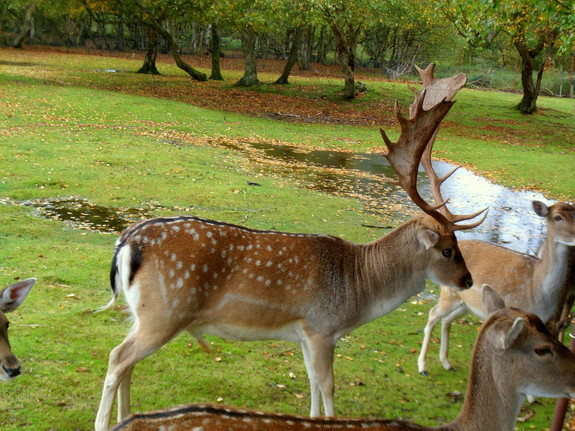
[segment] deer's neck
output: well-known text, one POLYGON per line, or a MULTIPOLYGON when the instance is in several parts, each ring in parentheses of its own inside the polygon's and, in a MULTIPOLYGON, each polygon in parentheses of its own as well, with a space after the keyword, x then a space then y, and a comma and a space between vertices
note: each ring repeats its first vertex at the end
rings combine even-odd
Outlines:
MULTIPOLYGON (((509 377, 509 372, 500 372, 488 351, 481 352, 482 348, 478 347, 474 352, 473 359, 465 401, 459 414, 453 422, 439 429, 465 431, 512 431, 525 396, 519 393, 509 377)), ((493 346, 483 346, 484 350, 493 349, 493 346)))
POLYGON ((533 275, 533 286, 537 285, 540 289, 535 289, 534 295, 534 304, 538 304, 539 310, 534 311, 544 322, 548 321, 559 300, 567 276, 569 255, 570 247, 555 241, 549 236, 544 243, 539 253, 541 259, 535 264, 533 275))
POLYGON ((354 289, 360 292, 365 312, 362 318, 362 323, 373 320, 390 312, 410 297, 424 289, 426 276, 426 260, 423 246, 418 241, 416 235, 418 223, 417 219, 412 219, 378 240, 370 244, 358 245, 355 252, 355 267, 353 277, 354 289))

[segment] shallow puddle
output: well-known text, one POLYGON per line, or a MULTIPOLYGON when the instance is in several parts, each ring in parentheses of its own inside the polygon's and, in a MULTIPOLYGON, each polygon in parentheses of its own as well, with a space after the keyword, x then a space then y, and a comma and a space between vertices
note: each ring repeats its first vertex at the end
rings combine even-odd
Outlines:
MULTIPOLYGON (((395 174, 381 154, 358 154, 326 150, 306 151, 293 147, 261 143, 240 145, 226 144, 226 148, 241 152, 246 157, 254 162, 262 164, 269 173, 286 177, 292 181, 305 187, 327 193, 359 199, 364 203, 365 210, 380 216, 383 228, 390 224, 396 225, 396 219, 405 219, 418 210, 402 190, 384 180, 384 176, 394 178, 395 174)), ((541 194, 524 191, 515 191, 496 184, 461 167, 442 187, 443 196, 450 199, 449 207, 453 213, 472 213, 482 208, 489 207, 489 214, 486 220, 480 227, 470 231, 459 232, 458 236, 463 239, 478 239, 505 245, 518 251, 535 254, 542 242, 546 224, 532 211, 531 200, 547 201, 541 194)), ((67 197, 67 199, 28 201, 18 204, 36 207, 41 216, 67 222, 78 228, 108 232, 119 232, 134 221, 148 217, 154 208, 111 208, 95 205, 86 200, 67 197)), ((427 176, 420 175, 419 188, 424 199, 431 201, 427 176)), ((454 167, 446 162, 434 162, 438 175, 444 175, 454 167)))
POLYGON ((150 216, 150 209, 138 208, 132 208, 122 209, 105 207, 93 204, 86 200, 74 198, 65 198, 52 200, 46 199, 21 202, 21 205, 33 207, 37 209, 40 216, 68 223, 76 228, 112 233, 121 231, 129 225, 137 220, 150 216))

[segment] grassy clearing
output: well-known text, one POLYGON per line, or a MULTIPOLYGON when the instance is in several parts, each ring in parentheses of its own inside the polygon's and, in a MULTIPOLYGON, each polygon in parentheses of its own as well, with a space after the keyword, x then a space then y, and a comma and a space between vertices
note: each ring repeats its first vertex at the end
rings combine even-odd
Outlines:
MULTIPOLYGON (((109 300, 107 276, 115 235, 94 232, 41 217, 23 201, 74 196, 120 211, 132 207, 148 208, 155 215, 186 212, 257 228, 335 234, 357 242, 372 241, 384 232, 360 226, 381 224, 382 220, 363 211, 363 202, 310 191, 219 144, 226 140, 278 140, 300 145, 360 150, 382 145, 376 125, 397 131, 388 107, 397 96, 406 107, 412 99, 404 84, 370 81, 370 94, 343 108, 343 115, 360 112, 368 119, 375 107, 387 106, 375 125, 289 123, 261 118, 260 95, 273 99, 281 91, 267 86, 258 90, 237 90, 226 83, 215 85, 211 90, 238 98, 221 99, 219 103, 237 112, 203 109, 187 103, 188 95, 202 89, 168 65, 164 77, 147 77, 125 72, 104 74, 100 69, 134 70, 140 60, 0 50, 0 199, 0 282, 5 285, 17 277, 37 276, 40 280, 24 306, 10 316, 13 348, 23 362, 25 373, 14 382, 0 385, 0 423, 2 429, 59 430, 90 430, 98 404, 110 349, 120 342, 130 326, 122 309, 95 314, 91 312, 109 300), (162 98, 143 97, 147 91, 162 98), (254 116, 243 115, 251 108, 254 116)), ((436 359, 437 349, 431 348, 429 379, 416 374, 416 357, 430 303, 415 298, 391 314, 353 332, 338 344, 336 363, 336 410, 344 416, 400 417, 431 425, 455 417, 461 403, 451 395, 465 390, 469 354, 477 329, 477 321, 469 317, 454 328, 451 353, 459 373, 445 373, 436 359)), ((136 368, 133 387, 133 409, 141 411, 190 402, 218 402, 277 412, 305 414, 309 407, 308 385, 299 347, 279 342, 231 343, 211 337, 214 354, 206 355, 187 336, 181 336, 136 368)), ((511 108, 514 95, 465 90, 444 126, 437 146, 438 154, 476 167, 511 185, 537 187, 556 197, 573 195, 573 101, 542 99, 542 113, 531 117, 520 116, 511 108)), ((281 96, 295 97, 302 92, 308 106, 315 103, 333 118, 338 105, 330 101, 341 86, 337 78, 314 79, 296 76, 281 96), (329 98, 316 101, 315 90, 329 98)), ((537 414, 517 428, 542 430, 548 426, 554 402, 542 399, 533 409, 537 414)), ((261 79, 271 82, 271 75, 262 74, 261 79)))

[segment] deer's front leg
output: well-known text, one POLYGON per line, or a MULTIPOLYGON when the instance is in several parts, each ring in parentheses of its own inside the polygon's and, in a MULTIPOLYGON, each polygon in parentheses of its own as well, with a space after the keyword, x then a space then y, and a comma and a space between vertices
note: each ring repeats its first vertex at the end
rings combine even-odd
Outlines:
POLYGON ((330 337, 320 335, 316 335, 306 339, 302 343, 302 349, 311 389, 311 404, 310 417, 317 417, 321 415, 320 408, 320 395, 323 400, 324 412, 325 416, 335 416, 333 399, 334 391, 333 359, 335 344, 334 340, 330 337))

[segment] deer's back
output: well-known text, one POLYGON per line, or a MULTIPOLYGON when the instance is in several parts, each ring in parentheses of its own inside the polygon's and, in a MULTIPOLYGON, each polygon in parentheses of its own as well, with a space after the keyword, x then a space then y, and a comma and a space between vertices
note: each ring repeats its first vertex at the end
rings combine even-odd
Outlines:
POLYGON ((522 253, 491 243, 475 240, 464 240, 459 242, 459 247, 473 279, 473 288, 467 290, 459 291, 446 287, 442 287, 440 301, 446 306, 450 303, 463 301, 472 312, 482 318, 486 317, 483 311, 482 302, 482 285, 487 284, 496 289, 508 305, 525 307, 526 296, 533 281, 531 275, 535 264, 540 260, 536 257, 528 254, 522 253))
POLYGON ((423 431, 433 429, 402 421, 392 420, 317 418, 313 419, 295 416, 240 410, 223 407, 204 405, 188 405, 165 410, 133 415, 117 426, 113 431, 158 431, 162 430, 179 431, 188 431, 192 430, 203 431, 305 431, 317 430, 324 431, 346 430, 353 431, 365 430, 380 431, 423 431))

